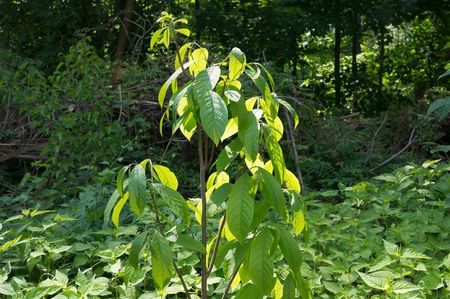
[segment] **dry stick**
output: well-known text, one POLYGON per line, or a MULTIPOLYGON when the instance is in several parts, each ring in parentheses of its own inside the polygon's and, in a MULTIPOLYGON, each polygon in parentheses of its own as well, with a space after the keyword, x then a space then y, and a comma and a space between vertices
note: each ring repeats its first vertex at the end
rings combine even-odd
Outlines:
POLYGON ((305 187, 304 184, 303 178, 300 167, 299 163, 298 152, 297 154, 296 144, 293 125, 290 117, 286 109, 283 109, 284 114, 287 121, 288 129, 288 133, 291 145, 291 148, 294 160, 296 171, 297 176, 299 179, 301 187, 301 191, 303 191, 305 187))
POLYGON ((398 152, 377 166, 371 169, 371 171, 373 171, 377 169, 386 164, 398 156, 404 151, 411 145, 413 144, 416 139, 416 137, 414 137, 414 135, 416 128, 414 128, 411 133, 408 143, 398 152))
MULTIPOLYGON (((183 278, 182 274, 175 261, 173 261, 173 266, 179 278, 185 292, 187 298, 190 299, 191 299, 191 297, 189 293, 189 291, 185 282, 183 278)), ((157 204, 154 196, 152 194, 152 199, 154 211, 156 215, 156 218, 159 231, 162 234, 160 235, 164 235, 163 227, 161 222, 160 219, 157 207, 157 204)))
POLYGON ((218 235, 215 244, 212 254, 210 263, 208 268, 207 277, 209 277, 209 276, 212 271, 217 254, 222 232, 223 231, 226 219, 226 214, 225 212, 223 219, 219 228, 218 235))
POLYGON ((384 118, 382 122, 374 134, 373 138, 372 139, 371 146, 368 153, 366 160, 366 164, 369 161, 373 153, 374 146, 375 140, 377 136, 384 124, 387 118, 387 113, 386 111, 384 118))
MULTIPOLYGON (((206 185, 205 178, 207 157, 204 155, 203 146, 204 146, 203 139, 203 133, 200 128, 198 135, 198 151, 200 166, 200 185, 202 209, 201 218, 202 244, 206 250, 207 244, 206 218, 206 198, 205 189, 206 185)), ((202 254, 201 261, 202 270, 201 275, 201 299, 207 299, 207 275, 208 271, 207 267, 206 254, 202 254)), ((205 142, 205 146, 207 149, 207 139, 205 142)))

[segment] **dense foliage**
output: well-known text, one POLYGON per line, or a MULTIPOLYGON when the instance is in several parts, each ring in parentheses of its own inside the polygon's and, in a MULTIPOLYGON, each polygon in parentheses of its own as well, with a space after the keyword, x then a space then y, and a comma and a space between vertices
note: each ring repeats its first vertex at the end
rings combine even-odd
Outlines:
POLYGON ((450 124, 450 6, 448 0, 331 0, 273 0, 83 1, 71 0, 15 1, 0 1, 0 234, 0 298, 238 298, 448 298, 450 293, 450 169, 449 160, 450 124))

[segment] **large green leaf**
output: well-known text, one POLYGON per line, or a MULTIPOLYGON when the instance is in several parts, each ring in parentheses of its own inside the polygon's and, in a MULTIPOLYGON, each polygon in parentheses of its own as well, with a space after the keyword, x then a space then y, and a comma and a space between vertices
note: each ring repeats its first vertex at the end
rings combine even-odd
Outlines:
POLYGON ((138 266, 138 262, 140 253, 142 250, 147 240, 148 233, 146 232, 142 232, 144 233, 139 234, 132 243, 129 254, 129 260, 130 265, 136 269, 138 266))
POLYGON ((280 183, 276 179, 275 177, 264 169, 260 168, 258 171, 260 190, 263 196, 269 200, 277 213, 287 221, 288 215, 286 205, 286 200, 283 193, 280 183))
POLYGON ((279 246, 283 255, 289 266, 294 275, 296 281, 297 287, 303 299, 308 299, 312 298, 312 294, 308 284, 302 277, 300 269, 302 261, 301 254, 298 245, 296 241, 291 234, 286 231, 283 227, 279 226, 277 228, 277 234, 279 238, 279 246))
POLYGON ((241 288, 236 295, 235 299, 256 299, 263 298, 263 295, 259 289, 254 285, 250 283, 248 283, 241 288))
POLYGON ((252 221, 254 210, 254 200, 251 194, 253 187, 253 179, 248 175, 243 173, 232 187, 227 204, 227 221, 228 227, 232 234, 241 242, 245 239, 249 231, 252 221))
POLYGON ((162 184, 157 183, 153 183, 152 186, 161 197, 164 203, 171 208, 171 209, 176 215, 180 217, 188 224, 190 223, 190 215, 189 208, 185 200, 181 194, 174 190, 162 184))
POLYGON ((281 146, 278 143, 273 135, 271 134, 269 129, 264 130, 265 140, 265 145, 269 155, 271 159, 275 174, 276 177, 280 184, 284 181, 284 173, 286 168, 285 163, 284 157, 281 146))
POLYGON ((145 169, 140 165, 136 165, 131 172, 128 185, 130 206, 131 206, 131 210, 139 216, 141 216, 145 206, 146 188, 146 180, 145 169))
POLYGON ((248 257, 248 271, 253 282, 256 287, 261 290, 262 294, 269 294, 273 288, 275 281, 273 276, 273 272, 274 268, 273 261, 269 254, 270 249, 273 242, 273 238, 270 232, 267 229, 263 230, 252 240, 248 257))
POLYGON ((253 162, 256 158, 258 153, 259 147, 259 132, 258 121, 253 113, 244 109, 240 109, 238 119, 238 134, 241 141, 244 145, 244 151, 246 156, 253 162))
POLYGON ((231 51, 229 57, 229 71, 228 76, 229 80, 236 80, 241 76, 245 69, 246 59, 245 55, 240 49, 235 47, 231 51))
POLYGON ((162 86, 158 94, 158 101, 160 106, 162 107, 164 103, 164 99, 165 99, 168 88, 171 86, 172 82, 177 79, 178 76, 182 73, 183 73, 183 69, 185 70, 187 70, 185 69, 198 60, 193 60, 184 64, 182 69, 181 67, 174 72, 169 78, 162 86))
POLYGON ((152 275, 156 285, 160 290, 164 289, 164 288, 170 280, 172 276, 173 270, 173 259, 171 249, 167 240, 161 236, 162 235, 157 231, 152 239, 150 246, 152 265, 152 275))
POLYGON ((124 193, 123 188, 124 190, 124 184, 123 186, 125 172, 128 170, 129 166, 124 166, 119 172, 117 176, 116 185, 117 190, 119 195, 123 197, 124 193))
POLYGON ((186 235, 179 235, 177 239, 176 244, 184 248, 185 249, 193 250, 201 253, 206 254, 206 250, 200 240, 195 240, 192 236, 186 235))
POLYGON ((191 92, 195 101, 200 108, 200 117, 202 126, 206 133, 213 141, 217 145, 221 138, 225 130, 228 119, 228 109, 223 99, 215 92, 213 90, 220 77, 220 68, 216 66, 215 67, 211 67, 199 73, 194 82, 191 92))
POLYGON ((129 192, 126 192, 124 195, 114 207, 114 210, 113 208, 111 219, 113 223, 116 227, 119 227, 119 221, 121 212, 126 202, 128 201, 129 197, 129 192))
POLYGON ((174 173, 168 168, 164 166, 160 165, 155 165, 154 164, 153 169, 155 171, 160 182, 166 186, 167 186, 174 190, 177 190, 178 186, 178 181, 174 173))

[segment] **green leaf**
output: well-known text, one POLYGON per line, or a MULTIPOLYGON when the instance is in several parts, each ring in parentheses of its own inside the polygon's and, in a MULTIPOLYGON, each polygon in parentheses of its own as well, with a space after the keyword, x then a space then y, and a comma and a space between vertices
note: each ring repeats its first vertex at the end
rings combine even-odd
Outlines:
POLYGON ((256 299, 263 298, 263 295, 258 288, 254 285, 250 283, 248 283, 241 288, 236 295, 235 299, 256 299))
POLYGON ((248 271, 252 280, 254 284, 262 293, 266 295, 270 293, 273 288, 275 281, 273 274, 274 268, 273 261, 269 255, 269 252, 273 242, 273 238, 271 234, 267 229, 263 229, 252 241, 250 247, 248 259, 248 271))
POLYGON ((158 43, 161 39, 161 34, 165 29, 166 28, 162 28, 154 32, 153 34, 150 43, 150 49, 153 49, 154 45, 158 43))
POLYGON ((118 193, 122 198, 124 194, 123 190, 124 186, 123 187, 124 175, 127 170, 128 170, 129 166, 124 166, 119 172, 117 178, 116 184, 118 193))
POLYGON ((260 168, 258 171, 260 187, 261 192, 264 198, 267 198, 271 203, 277 213, 285 220, 287 220, 288 216, 286 205, 286 200, 283 193, 280 183, 275 179, 275 177, 264 169, 260 168))
POLYGON ((286 168, 285 163, 284 156, 282 150, 280 146, 273 135, 268 132, 268 130, 265 130, 265 142, 266 148, 271 159, 275 174, 276 177, 280 184, 284 181, 284 173, 286 168))
POLYGON ((362 273, 358 271, 356 271, 364 282, 370 287, 373 288, 381 290, 387 290, 388 284, 387 286, 388 279, 386 279, 386 278, 374 275, 362 273))
POLYGON ((124 194, 124 195, 120 200, 114 207, 111 218, 113 223, 116 227, 119 227, 119 221, 121 212, 123 208, 129 197, 129 192, 128 192, 124 194))
POLYGON ((193 44, 191 43, 187 43, 180 47, 180 48, 178 52, 179 55, 175 55, 175 69, 176 69, 180 68, 183 62, 184 62, 185 56, 187 49, 193 44), (180 60, 181 57, 181 62, 180 60))
POLYGON ((383 240, 384 244, 384 247, 387 253, 390 255, 398 256, 400 251, 397 245, 393 243, 389 242, 385 240, 383 240))
POLYGON ((13 288, 10 283, 0 283, 0 294, 6 295, 8 296, 12 296, 17 294, 13 288))
POLYGON ((226 128, 228 117, 228 110, 226 105, 222 98, 217 93, 212 90, 217 83, 220 77, 220 68, 216 66, 215 67, 211 67, 199 73, 194 82, 192 88, 193 97, 200 108, 200 117, 203 128, 208 136, 212 139, 215 144, 217 145, 226 128))
POLYGON ((428 107, 427 115, 431 115, 432 113, 436 114, 439 120, 443 120, 446 116, 450 114, 450 95, 446 97, 441 99, 439 99, 430 104, 429 109, 428 107))
POLYGON ((188 37, 190 36, 191 31, 189 29, 185 28, 179 28, 181 29, 176 29, 175 31, 180 33, 188 37))
POLYGON ((294 234, 297 236, 299 236, 305 227, 305 219, 304 214, 302 210, 298 211, 294 211, 293 214, 292 225, 294 230, 294 234))
POLYGON ((142 250, 147 240, 148 234, 147 232, 142 232, 144 233, 139 234, 132 243, 129 254, 129 258, 128 260, 131 266, 136 269, 138 268, 138 262, 140 253, 142 250))
POLYGON ((422 253, 421 253, 409 248, 406 248, 401 255, 401 258, 406 259, 431 259, 430 257, 422 253))
POLYGON ((213 141, 217 146, 221 138, 227 125, 228 119, 228 112, 227 107, 225 103, 221 97, 215 91, 210 91, 202 96, 196 95, 200 102, 200 115, 202 126, 205 132, 213 141))
POLYGON ((299 123, 299 119, 298 115, 292 106, 286 101, 282 99, 277 98, 278 102, 282 105, 289 111, 292 116, 294 120, 294 128, 296 128, 299 123))
POLYGON ((138 164, 133 169, 130 174, 128 186, 130 206, 132 211, 139 216, 141 216, 145 206, 146 188, 146 177, 145 170, 142 166, 138 164))
POLYGON ((198 48, 200 49, 196 49, 190 53, 189 58, 190 61, 195 61, 195 63, 190 66, 189 69, 190 73, 195 77, 200 73, 205 70, 205 69, 207 65, 208 54, 208 50, 205 48, 198 48))
MULTIPOLYGON (((110 215, 111 217, 111 212, 116 204, 117 200, 121 197, 116 189, 111 196, 106 206, 104 213, 104 225, 107 226, 109 221, 110 215)), ((128 184, 128 180, 125 180, 123 185, 124 187, 125 188, 128 184)))
POLYGON ((164 185, 157 183, 153 183, 152 186, 161 197, 165 204, 170 207, 170 208, 176 215, 180 217, 188 224, 190 223, 190 215, 189 208, 185 200, 181 194, 174 190, 164 185))
POLYGON ((252 221, 254 210, 254 200, 252 195, 251 195, 253 187, 253 181, 251 177, 243 173, 232 187, 230 193, 227 205, 227 225, 232 234, 240 241, 244 241, 249 231, 252 221))
POLYGON ((168 168, 164 166, 160 165, 155 165, 154 164, 153 169, 156 173, 159 181, 164 185, 174 190, 177 190, 178 186, 178 181, 174 173, 168 168))
POLYGON ((292 273, 289 273, 289 274, 286 278, 283 284, 283 295, 282 299, 290 299, 295 298, 295 281, 293 276, 292 273))
POLYGON ((399 294, 403 294, 419 290, 423 289, 422 288, 411 283, 406 281, 399 281, 394 283, 393 282, 392 288, 394 293, 399 294))
POLYGON ((230 81, 235 80, 239 78, 241 76, 245 69, 246 59, 245 55, 240 49, 235 47, 231 51, 229 57, 229 70, 228 77, 230 81))
POLYGON ((254 114, 244 109, 239 112, 238 121, 238 134, 241 141, 244 145, 244 150, 245 154, 251 161, 255 160, 258 154, 259 148, 259 137, 260 133, 259 131, 258 122, 254 114))
POLYGON ((237 156, 241 150, 242 148, 242 144, 238 138, 237 138, 232 141, 226 146, 222 149, 216 161, 216 168, 217 172, 220 172, 226 169, 237 156))
POLYGON ((192 60, 194 61, 190 61, 184 64, 182 69, 181 67, 176 70, 162 86, 158 94, 158 101, 160 106, 162 107, 164 103, 164 100, 166 96, 167 91, 169 87, 172 83, 183 71, 183 69, 184 68, 185 69, 194 63, 195 63, 196 60, 192 60))
POLYGON ((194 250, 195 251, 201 253, 206 254, 206 250, 203 245, 199 240, 195 240, 192 236, 186 235, 179 235, 177 239, 176 243, 184 249, 194 250))
POLYGON ((298 245, 294 238, 285 229, 280 226, 277 227, 277 232, 279 239, 279 247, 283 255, 295 277, 297 287, 303 299, 308 299, 312 298, 312 294, 308 284, 303 278, 301 274, 300 268, 302 263, 301 253, 299 249, 298 245))
POLYGON ((13 239, 6 242, 0 246, 0 253, 2 253, 4 252, 15 245, 19 242, 22 236, 19 235, 19 236, 13 239))
POLYGON ((173 268, 173 259, 171 249, 167 240, 163 238, 159 232, 156 232, 152 239, 150 246, 151 253, 152 267, 152 275, 156 285, 161 291, 167 284, 172 276, 173 268))

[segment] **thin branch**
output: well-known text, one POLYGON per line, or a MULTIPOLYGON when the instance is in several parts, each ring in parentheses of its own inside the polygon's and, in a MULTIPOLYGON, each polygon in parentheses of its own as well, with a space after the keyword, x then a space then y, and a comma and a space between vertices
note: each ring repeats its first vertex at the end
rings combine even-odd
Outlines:
POLYGON ((215 260, 216 260, 217 253, 221 238, 222 231, 223 231, 226 219, 226 214, 225 212, 223 219, 219 228, 218 233, 215 244, 212 254, 210 262, 208 269, 207 276, 209 277, 210 274, 213 268, 215 260))
POLYGON ((416 138, 414 135, 416 129, 415 127, 412 131, 407 144, 398 152, 377 166, 371 169, 371 171, 373 171, 388 163, 392 160, 398 156, 403 152, 411 145, 413 144, 416 139, 416 138))
POLYGON ((241 264, 239 264, 235 269, 226 287, 224 291, 224 293, 221 298, 222 299, 228 298, 227 297, 227 295, 230 288, 239 270, 241 264))
POLYGON ((295 138, 293 125, 290 117, 288 113, 287 109, 283 109, 284 114, 287 121, 287 128, 289 139, 291 144, 291 148, 295 166, 297 176, 299 179, 301 187, 301 191, 304 192, 305 188, 304 182, 302 174, 300 167, 295 138))
MULTIPOLYGON (((206 205, 206 194, 205 190, 206 186, 205 176, 206 170, 205 164, 206 160, 205 154, 203 150, 204 143, 203 142, 203 133, 201 129, 199 129, 198 138, 198 153, 200 165, 200 170, 199 168, 200 176, 200 184, 201 198, 202 208, 201 219, 202 243, 204 248, 208 247, 207 246, 207 230, 206 205)), ((202 272, 201 273, 201 299, 207 299, 207 277, 208 271, 207 267, 206 254, 202 254, 201 259, 202 272)), ((205 146, 207 149, 207 142, 205 146)))
POLYGON ((385 122, 387 118, 387 114, 386 112, 384 118, 382 122, 374 134, 373 138, 372 139, 371 146, 368 153, 366 161, 366 164, 369 161, 372 155, 374 147, 375 141, 376 138, 381 129, 384 125, 385 122))

